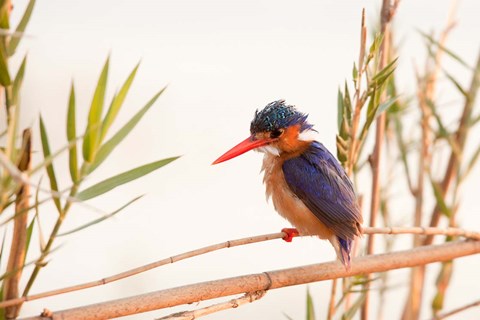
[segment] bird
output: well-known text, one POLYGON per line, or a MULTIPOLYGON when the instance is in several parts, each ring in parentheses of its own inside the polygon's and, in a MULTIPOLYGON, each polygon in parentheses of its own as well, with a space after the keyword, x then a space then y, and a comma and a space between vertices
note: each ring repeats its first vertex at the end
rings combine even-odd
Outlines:
POLYGON ((295 106, 286 104, 285 100, 277 100, 268 104, 260 111, 256 110, 250 125, 250 136, 229 150, 211 164, 217 164, 231 159, 253 149, 264 153, 262 169, 264 173, 263 181, 266 187, 267 199, 271 198, 276 211, 295 227, 281 230, 287 235, 283 239, 290 242, 294 236, 315 236, 329 241, 335 250, 338 259, 349 271, 351 264, 352 243, 356 237, 361 236, 363 219, 353 184, 342 166, 323 144, 315 140, 316 131, 307 120, 308 115, 297 110, 295 106))

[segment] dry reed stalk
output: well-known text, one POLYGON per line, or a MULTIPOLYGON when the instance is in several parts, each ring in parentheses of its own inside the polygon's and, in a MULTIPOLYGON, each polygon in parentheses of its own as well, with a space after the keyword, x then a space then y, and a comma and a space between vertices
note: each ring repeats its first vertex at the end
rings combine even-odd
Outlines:
MULTIPOLYGON (((380 177, 381 173, 380 169, 383 149, 386 118, 386 113, 382 112, 376 120, 376 131, 374 149, 370 161, 372 172, 372 183, 370 217, 369 226, 374 228, 377 224, 377 218, 380 205, 380 177)), ((381 32, 383 39, 380 49, 380 59, 378 68, 381 70, 388 64, 390 39, 390 24, 400 0, 383 0, 381 11, 381 32)), ((365 295, 365 299, 361 311, 361 320, 367 320, 369 317, 369 309, 370 295, 369 288, 372 277, 369 273, 364 285, 365 295)), ((374 235, 369 235, 367 242, 367 254, 374 254, 374 235)), ((382 103, 387 100, 386 91, 382 91, 379 103, 382 103)))
MULTIPOLYGON (((81 290, 103 285, 145 272, 155 268, 218 250, 228 248, 282 238, 287 235, 283 232, 278 233, 267 234, 223 242, 183 253, 139 267, 111 276, 98 280, 41 293, 0 302, 0 308, 19 304, 27 301, 31 301, 52 296, 81 290)), ((441 228, 403 227, 392 227, 376 228, 364 227, 364 234, 383 234, 388 235, 411 234, 457 236, 475 240, 480 240, 480 233, 456 228, 441 229, 441 228)))
POLYGON ((263 291, 324 280, 385 271, 402 268, 409 268, 418 265, 451 260, 460 257, 480 253, 480 241, 456 241, 443 244, 419 247, 409 250, 361 257, 354 259, 350 270, 346 270, 339 261, 335 261, 280 270, 271 271, 193 284, 144 294, 55 312, 50 312, 48 317, 37 316, 39 317, 24 318, 23 320, 74 320, 78 319, 89 320, 96 320, 113 318, 191 303, 248 292, 263 291))
MULTIPOLYGON (((15 299, 19 297, 19 285, 25 261, 27 246, 27 233, 28 213, 23 214, 17 214, 13 224, 13 229, 12 240, 7 268, 6 272, 9 276, 4 281, 4 292, 3 296, 5 300, 15 299)), ((21 172, 25 172, 30 168, 31 160, 32 143, 31 138, 31 129, 25 129, 23 133, 21 156, 20 160, 18 164, 18 168, 21 172)), ((29 206, 30 189, 28 184, 24 184, 19 189, 16 195, 15 208, 16 213, 25 211, 29 206)), ((13 319, 18 317, 21 304, 18 304, 5 308, 5 315, 6 319, 13 319)))
POLYGON ((191 311, 185 311, 173 314, 160 318, 155 320, 193 320, 198 318, 204 316, 217 312, 233 308, 238 308, 238 307, 246 304, 251 303, 260 299, 266 294, 266 291, 257 291, 251 292, 245 294, 241 297, 229 300, 229 301, 212 305, 207 307, 191 311))
MULTIPOLYGON (((414 226, 420 226, 422 219, 424 192, 425 174, 430 171, 431 160, 432 130, 430 126, 430 122, 432 115, 431 110, 427 103, 435 100, 436 86, 439 72, 441 71, 441 62, 444 52, 439 48, 436 52, 433 60, 433 67, 428 63, 429 57, 425 65, 425 76, 423 79, 417 74, 418 89, 417 94, 420 110, 422 115, 421 120, 421 128, 422 132, 419 162, 419 169, 416 188, 412 190, 412 194, 415 199, 414 226)), ((420 267, 411 269, 410 284, 410 291, 407 297, 402 317, 403 320, 411 319, 415 319, 419 317, 424 285, 425 268, 420 267)), ((439 41, 440 46, 444 47, 448 35, 455 24, 456 1, 452 1, 446 27, 441 34, 439 41)), ((421 245, 422 239, 420 236, 414 236, 413 243, 414 247, 421 245)))

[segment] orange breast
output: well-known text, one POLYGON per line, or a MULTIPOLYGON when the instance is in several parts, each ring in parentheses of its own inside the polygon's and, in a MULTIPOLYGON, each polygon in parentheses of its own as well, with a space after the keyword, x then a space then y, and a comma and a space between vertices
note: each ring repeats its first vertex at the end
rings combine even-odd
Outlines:
POLYGON ((266 190, 267 198, 271 198, 276 210, 281 216, 285 218, 298 230, 301 235, 314 235, 323 239, 327 239, 331 240, 335 237, 333 233, 306 207, 302 201, 291 192, 285 180, 282 168, 283 161, 282 157, 266 154, 264 158, 262 169, 264 172, 264 182, 266 186, 266 190))

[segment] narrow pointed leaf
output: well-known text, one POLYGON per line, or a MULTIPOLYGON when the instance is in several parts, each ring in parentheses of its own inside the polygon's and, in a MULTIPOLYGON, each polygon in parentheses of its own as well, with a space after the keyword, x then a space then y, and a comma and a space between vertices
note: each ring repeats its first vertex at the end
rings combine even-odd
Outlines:
POLYGON ((120 143, 135 127, 145 114, 149 110, 166 88, 166 87, 162 89, 140 110, 120 129, 116 133, 113 137, 102 145, 99 149, 94 161, 90 167, 88 172, 93 172, 109 155, 120 143))
POLYGON ((378 86, 382 85, 395 70, 396 69, 396 65, 398 58, 396 58, 392 61, 374 76, 372 80, 372 83, 376 83, 377 87, 378 86))
POLYGON ((395 96, 397 97, 392 97, 386 101, 385 101, 379 105, 377 109, 375 114, 375 118, 377 117, 384 112, 394 105, 394 103, 398 101, 399 96, 395 96))
POLYGON ((69 147, 69 166, 70 174, 71 178, 74 183, 78 180, 78 162, 77 155, 76 132, 76 113, 75 96, 75 92, 73 82, 71 88, 68 107, 67 118, 67 129, 66 127, 67 140, 74 143, 69 147))
POLYGON ((374 40, 371 46, 370 47, 369 51, 370 55, 372 55, 376 53, 379 49, 383 40, 383 34, 379 33, 378 32, 375 36, 374 40))
POLYGON ((92 162, 100 142, 101 126, 101 120, 105 97, 108 76, 109 64, 109 59, 108 57, 100 75, 95 91, 89 111, 88 122, 84 137, 83 146, 83 156, 86 161, 92 162))
POLYGON ((19 93, 21 86, 22 85, 25 72, 26 62, 26 56, 25 56, 17 73, 13 83, 12 92, 12 101, 13 105, 18 105, 19 101, 19 93))
POLYGON ((446 217, 450 218, 452 215, 451 209, 448 207, 442 194, 442 191, 440 186, 437 182, 436 183, 430 175, 430 180, 436 201, 437 206, 439 207, 441 211, 446 217))
POLYGON ((452 58, 458 62, 462 65, 469 69, 474 69, 468 65, 464 60, 460 58, 460 56, 456 54, 441 44, 437 41, 431 36, 427 34, 422 31, 418 30, 419 33, 432 44, 433 44, 443 51, 452 58))
POLYGON ((462 95, 467 99, 469 98, 469 94, 465 90, 455 78, 445 70, 443 70, 443 71, 448 79, 449 79, 462 95))
MULTIPOLYGON (((42 116, 40 116, 40 131, 43 153, 45 158, 49 157, 51 153, 50 150, 48 139, 42 116)), ((50 188, 54 191, 58 192, 58 186, 53 165, 53 163, 46 164, 46 169, 50 182, 50 188)), ((60 201, 58 197, 53 197, 54 204, 57 208, 58 212, 61 213, 61 208, 60 201)))
POLYGON ((38 235, 39 239, 40 251, 43 252, 45 248, 45 238, 42 229, 39 216, 39 206, 41 205, 44 200, 42 201, 39 200, 40 187, 42 180, 43 177, 40 177, 37 188, 35 196, 35 202, 34 206, 35 212, 35 218, 36 218, 38 222, 37 223, 38 235))
POLYGON ((480 156, 480 145, 479 145, 473 154, 471 158, 468 162, 467 166, 463 173, 461 175, 461 180, 465 179, 471 171, 477 162, 480 156))
POLYGON ((7 52, 8 56, 12 56, 15 52, 20 42, 24 32, 25 31, 31 16, 35 4, 35 0, 30 0, 26 9, 15 31, 15 34, 12 36, 8 45, 7 52))
POLYGON ((453 272, 453 261, 450 260, 442 263, 441 269, 436 280, 436 287, 437 291, 432 302, 432 307, 434 314, 435 314, 442 310, 444 306, 444 302, 446 297, 446 292, 450 283, 453 272))
POLYGON ((344 97, 345 113, 344 115, 349 124, 351 124, 352 114, 352 105, 347 83, 345 81, 345 93, 344 97))
POLYGON ((99 223, 114 216, 121 211, 136 201, 143 197, 143 195, 142 195, 130 200, 130 201, 111 213, 99 218, 92 221, 88 223, 78 227, 71 230, 57 235, 58 236, 63 236, 71 234, 79 231, 99 223))
POLYGON ((285 313, 283 313, 283 314, 287 320, 295 320, 287 314, 285 313))
POLYGON ((35 223, 36 217, 34 217, 31 222, 27 228, 25 251, 24 259, 22 263, 23 264, 25 264, 25 260, 27 255, 30 244, 32 234, 35 223))
POLYGON ((353 319, 355 315, 363 304, 365 300, 365 292, 362 292, 353 305, 343 314, 341 319, 344 320, 348 320, 353 319))
POLYGON ((9 72, 5 55, 3 52, 4 51, 0 49, 0 84, 5 87, 10 85, 11 84, 11 80, 9 72))
POLYGON ((306 307, 306 320, 315 320, 315 313, 312 296, 311 295, 308 288, 307 288, 306 307))
POLYGON ((153 171, 162 167, 179 158, 180 157, 173 157, 171 158, 164 159, 144 165, 114 176, 96 184, 88 188, 77 194, 76 198, 83 201, 88 200, 103 194, 119 186, 139 178, 153 171))
POLYGON ((358 79, 358 71, 355 61, 353 66, 352 73, 352 77, 354 82, 357 82, 358 81, 357 77, 358 79))
POLYGON ((2 261, 2 259, 4 251, 6 236, 5 228, 4 230, 2 244, 0 248, 0 264, 2 261))
POLYGON ((102 142, 106 134, 111 125, 114 121, 128 93, 130 88, 140 64, 137 64, 133 70, 128 77, 118 93, 113 99, 102 124, 100 140, 102 142))
POLYGON ((343 95, 339 87, 337 97, 337 122, 339 133, 340 131, 342 126, 342 122, 344 117, 344 110, 343 95))

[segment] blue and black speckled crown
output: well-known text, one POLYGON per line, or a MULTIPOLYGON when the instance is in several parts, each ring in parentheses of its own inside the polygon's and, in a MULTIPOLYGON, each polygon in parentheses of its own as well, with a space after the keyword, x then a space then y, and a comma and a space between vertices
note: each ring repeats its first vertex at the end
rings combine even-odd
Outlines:
POLYGON ((298 124, 302 125, 300 131, 312 128, 313 125, 310 124, 306 121, 308 116, 296 110, 294 106, 285 104, 285 100, 278 100, 268 104, 265 108, 260 111, 256 111, 253 121, 251 122, 250 131, 252 135, 259 132, 268 132, 298 124))

